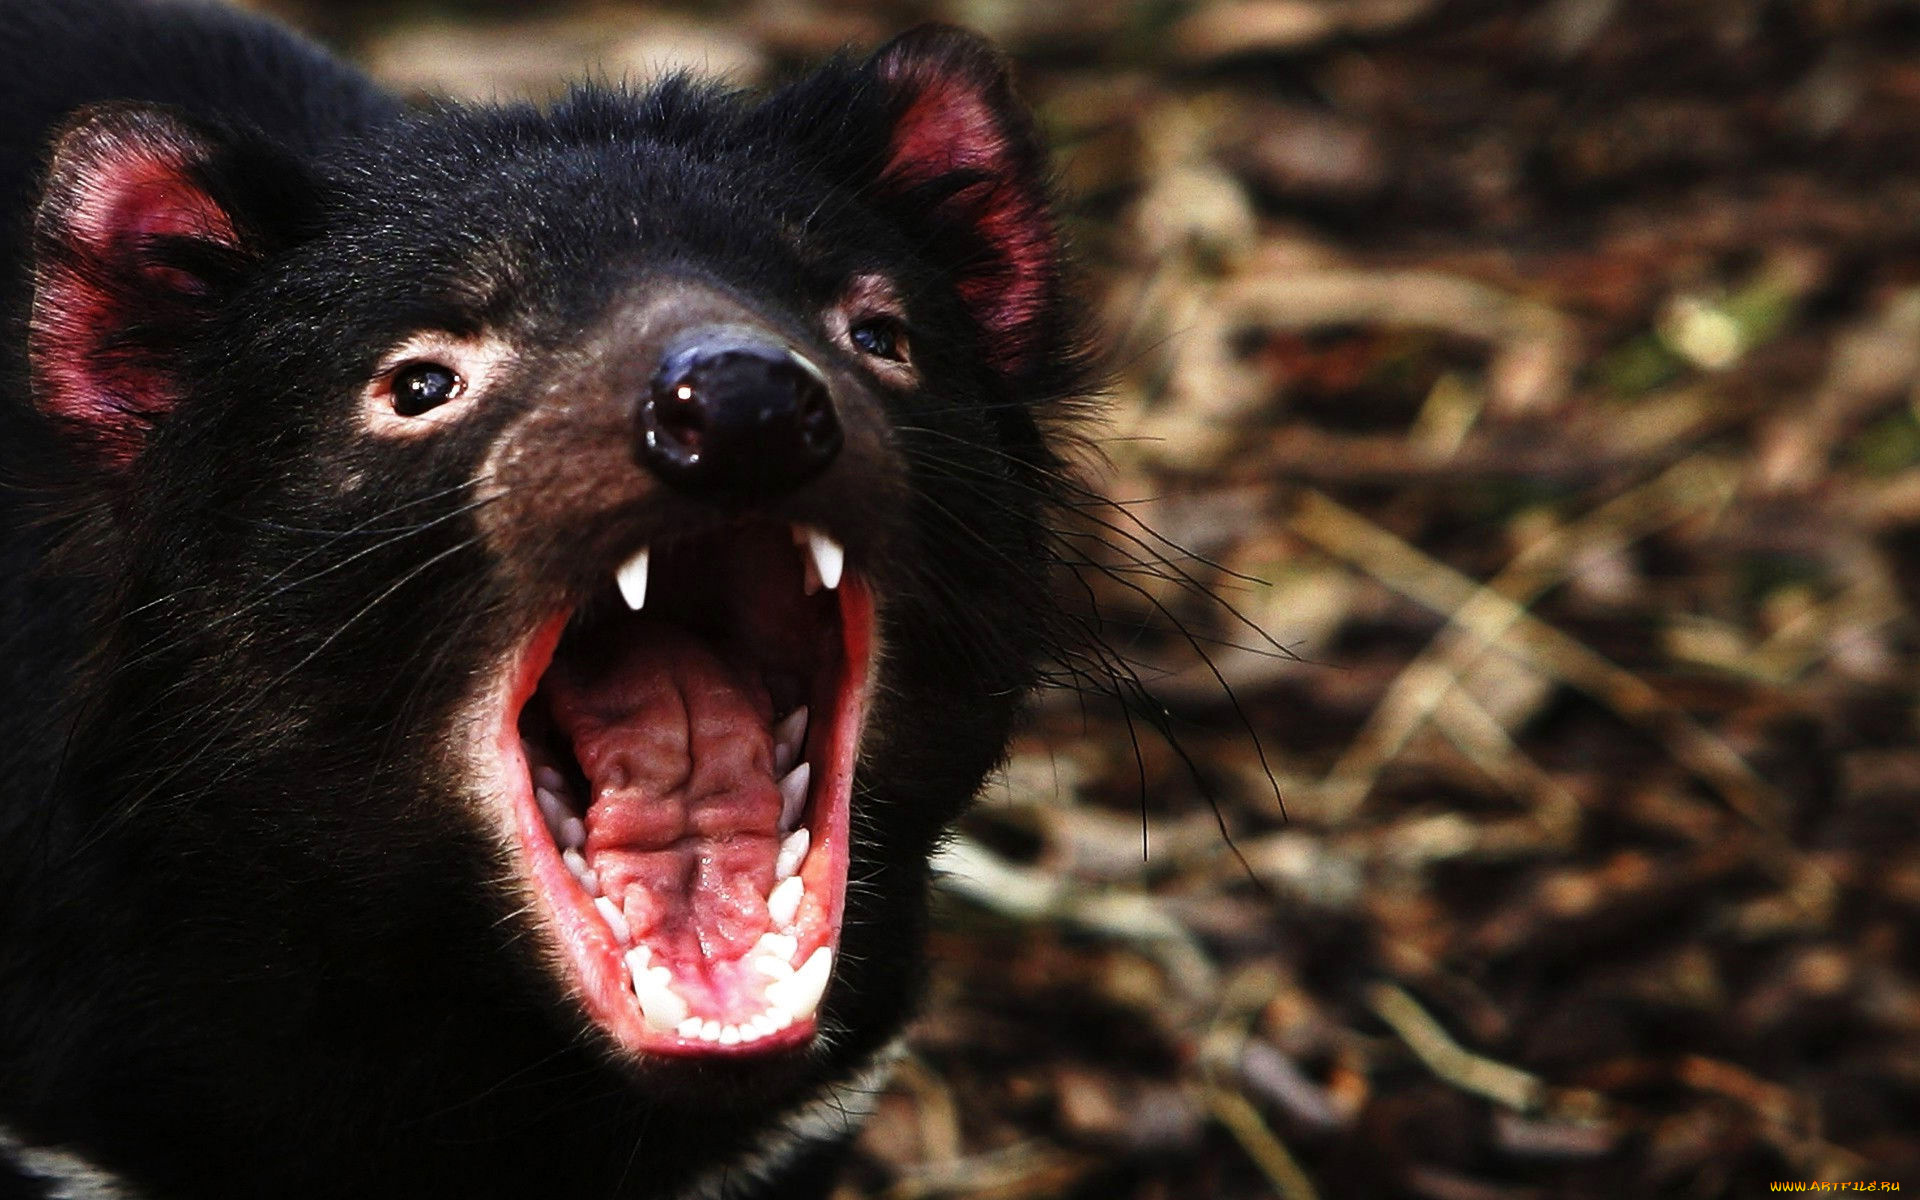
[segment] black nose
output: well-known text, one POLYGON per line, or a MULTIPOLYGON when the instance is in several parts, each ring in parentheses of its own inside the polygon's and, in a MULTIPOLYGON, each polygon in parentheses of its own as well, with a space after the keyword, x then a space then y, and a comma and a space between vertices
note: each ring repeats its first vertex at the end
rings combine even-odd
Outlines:
POLYGON ((712 498, 745 501, 768 499, 791 491, 823 471, 838 451, 843 437, 826 383, 818 371, 788 348, 749 328, 722 326, 691 330, 670 344, 637 410, 637 460, 670 485, 712 498))

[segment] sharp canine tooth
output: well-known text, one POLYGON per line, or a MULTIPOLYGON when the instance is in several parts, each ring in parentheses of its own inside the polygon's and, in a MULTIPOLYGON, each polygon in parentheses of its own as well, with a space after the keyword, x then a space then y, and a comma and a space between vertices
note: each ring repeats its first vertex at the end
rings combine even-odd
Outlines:
POLYGON ((807 707, 803 705, 797 708, 779 723, 772 731, 774 747, 774 767, 776 774, 786 772, 798 760, 807 730, 809 717, 807 707))
POLYGON ((651 960, 651 951, 649 947, 643 944, 626 952, 624 959, 631 975, 636 979, 646 972, 651 960))
POLYGON ((794 876, 783 880, 774 887, 767 900, 769 916, 777 925, 790 925, 795 918, 804 890, 804 885, 798 876, 794 876))
POLYGON ((643 608, 647 591, 650 547, 641 549, 616 571, 616 581, 624 601, 631 610, 637 611, 643 608))
POLYGON ((561 773, 551 766, 542 765, 536 768, 533 776, 536 786, 554 793, 558 793, 566 790, 566 782, 561 773))
POLYGON ((578 817, 568 814, 563 818, 559 829, 555 831, 556 840, 563 848, 581 851, 586 843, 586 831, 583 823, 578 817))
POLYGON ((790 979, 777 981, 768 985, 766 995, 769 1005, 778 1011, 789 1013, 796 1020, 806 1019, 816 1012, 831 973, 833 952, 831 948, 823 946, 815 950, 790 979))
POLYGON ((688 1002, 650 972, 636 972, 633 977, 634 994, 640 1006, 644 1020, 649 1027, 659 1032, 678 1030, 685 1036, 684 1023, 690 1020, 688 1002))
POLYGON ((611 899, 604 896, 597 896, 594 901, 595 907, 612 931, 617 941, 624 945, 631 941, 630 931, 623 915, 611 899))
POLYGON ((822 584, 828 589, 837 588, 842 576, 844 561, 844 550, 838 543, 826 535, 810 528, 807 532, 807 549, 822 584))
POLYGON ((806 802, 810 779, 810 763, 802 762, 778 782, 778 787, 782 801, 780 828, 783 833, 790 831, 797 825, 806 802))
POLYGON ((783 840, 778 853, 775 869, 776 880, 782 880, 794 876, 805 859, 810 846, 810 832, 804 827, 798 829, 783 840))

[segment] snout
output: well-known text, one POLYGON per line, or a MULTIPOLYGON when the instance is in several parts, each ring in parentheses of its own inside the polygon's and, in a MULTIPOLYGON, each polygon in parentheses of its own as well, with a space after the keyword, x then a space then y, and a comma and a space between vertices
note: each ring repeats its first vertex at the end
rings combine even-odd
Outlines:
POLYGON ((765 501, 790 493, 821 473, 836 457, 844 439, 830 388, 822 372, 797 352, 752 327, 722 324, 697 327, 679 334, 665 347, 659 365, 635 409, 635 461, 672 487, 706 499, 739 503, 765 501))
POLYGON ((837 354, 834 342, 811 335, 803 318, 768 304, 757 310, 702 281, 647 279, 546 365, 522 363, 520 373, 539 380, 540 394, 506 425, 477 471, 486 502, 481 518, 493 553, 518 590, 541 609, 591 602, 612 573, 642 548, 697 542, 718 530, 739 531, 759 520, 778 530, 810 529, 821 533, 849 563, 874 563, 910 509, 906 466, 894 439, 887 398, 837 354))

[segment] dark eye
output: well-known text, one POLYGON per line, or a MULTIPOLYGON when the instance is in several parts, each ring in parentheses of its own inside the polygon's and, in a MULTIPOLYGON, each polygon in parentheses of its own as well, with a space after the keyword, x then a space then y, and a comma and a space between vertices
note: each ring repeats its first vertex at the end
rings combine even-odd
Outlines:
POLYGON ((456 372, 442 364, 430 362, 416 362, 402 367, 395 373, 391 387, 393 408, 400 416, 417 416, 457 398, 464 389, 464 382, 456 372))
POLYGON ((899 322, 891 318, 882 317, 869 319, 852 326, 848 332, 848 337, 857 348, 868 355, 896 362, 906 362, 906 340, 905 331, 899 322))

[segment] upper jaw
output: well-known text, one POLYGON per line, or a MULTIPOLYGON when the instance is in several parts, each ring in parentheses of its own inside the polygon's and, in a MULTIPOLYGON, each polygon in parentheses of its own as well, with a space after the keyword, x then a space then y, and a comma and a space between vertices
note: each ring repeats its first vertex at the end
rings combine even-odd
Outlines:
MULTIPOLYGON (((829 533, 808 524, 794 523, 790 527, 793 543, 801 550, 805 575, 804 592, 808 597, 821 591, 838 589, 844 570, 845 548, 829 533)), ((650 580, 652 545, 643 545, 626 558, 614 572, 616 588, 628 609, 638 611, 644 608, 650 580)))
POLYGON ((698 537, 629 549, 601 593, 551 613, 518 649, 488 704, 490 736, 482 770, 556 977, 598 1029, 634 1058, 740 1057, 801 1048, 813 1039, 834 975, 846 898, 852 778, 871 688, 874 653, 874 594, 832 533, 816 527, 752 519, 698 537))

